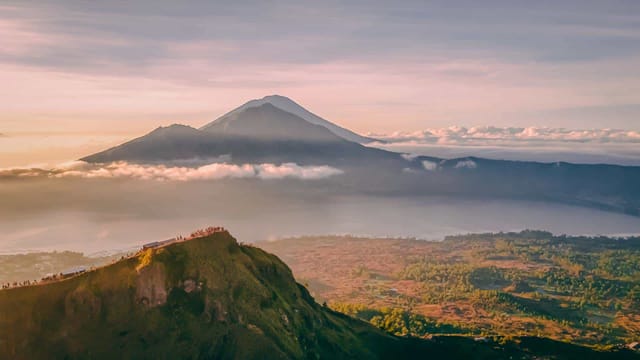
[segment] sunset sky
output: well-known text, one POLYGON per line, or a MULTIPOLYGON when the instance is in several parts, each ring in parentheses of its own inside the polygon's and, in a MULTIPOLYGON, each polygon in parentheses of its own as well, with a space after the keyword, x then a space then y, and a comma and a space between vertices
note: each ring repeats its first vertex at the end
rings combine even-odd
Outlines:
POLYGON ((640 130, 640 2, 636 1, 323 1, 138 1, 2 0, 0 10, 0 133, 63 132, 138 135, 158 126, 176 122, 200 126, 248 100, 271 94, 287 95, 319 115, 361 133, 407 131, 455 125, 536 126, 579 128, 614 128, 640 130))

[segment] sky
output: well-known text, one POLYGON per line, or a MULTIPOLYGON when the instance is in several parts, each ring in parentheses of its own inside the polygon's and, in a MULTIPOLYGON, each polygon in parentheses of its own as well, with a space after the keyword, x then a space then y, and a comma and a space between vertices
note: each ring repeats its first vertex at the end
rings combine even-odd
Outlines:
MULTIPOLYGON (((45 231, 52 247, 111 246, 118 241, 131 242, 131 233, 149 233, 151 240, 207 224, 215 214, 236 231, 262 231, 238 235, 250 239, 276 233, 271 224, 293 224, 294 228, 280 228, 280 234, 292 234, 327 231, 324 222, 319 229, 309 228, 307 219, 328 218, 335 232, 359 233, 376 224, 389 225, 361 209, 382 209, 381 202, 354 202, 320 195, 280 206, 286 213, 269 211, 280 198, 249 187, 228 194, 247 201, 225 201, 224 213, 217 212, 216 202, 202 201, 202 191, 227 195, 226 178, 299 180, 311 181, 340 174, 340 169, 291 165, 209 165, 192 169, 142 166, 120 163, 97 167, 72 161, 142 135, 160 126, 178 123, 199 127, 252 99, 274 94, 287 96, 323 118, 362 134, 373 134, 394 151, 445 157, 482 156, 491 158, 544 161, 601 162, 640 166, 640 1, 592 0, 440 0, 321 0, 232 0, 0 0, 0 181, 0 226, 3 251, 38 247, 45 231), (158 180, 149 182, 123 181, 131 178, 158 180), (264 225, 245 226, 259 217, 264 225), (34 181, 13 180, 22 173, 34 181), (320 204, 309 211, 308 203, 320 204)), ((485 202, 477 206, 457 205, 443 212, 442 207, 416 208, 398 202, 387 209, 406 209, 395 218, 401 232, 413 229, 432 234, 548 227, 557 232, 585 231, 637 233, 637 219, 528 206, 493 207, 485 202), (426 228, 405 222, 416 217, 426 228), (437 228, 422 220, 436 218, 437 228), (443 218, 465 222, 466 228, 443 218)), ((286 187, 294 196, 308 192, 286 187)), ((378 213, 385 218, 393 215, 391 210, 378 213)))
POLYGON ((190 1, 140 0, 136 1, 2 0, 0 6, 0 134, 64 133, 99 134, 125 138, 144 133, 160 125, 176 123, 200 126, 251 99, 276 94, 288 96, 322 117, 361 133, 390 133, 396 131, 415 131, 452 126, 544 127, 588 129, 610 128, 640 131, 640 2, 636 1, 367 1, 190 1))

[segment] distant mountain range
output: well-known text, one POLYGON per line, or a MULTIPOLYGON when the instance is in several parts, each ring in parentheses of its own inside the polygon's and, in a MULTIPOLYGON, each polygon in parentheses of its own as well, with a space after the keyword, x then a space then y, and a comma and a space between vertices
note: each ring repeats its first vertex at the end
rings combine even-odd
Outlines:
POLYGON ((96 163, 123 161, 140 163, 193 165, 224 161, 238 164, 251 163, 284 163, 293 162, 303 165, 328 165, 340 168, 345 173, 327 181, 332 185, 354 191, 412 195, 444 195, 553 201, 593 207, 636 215, 640 213, 640 167, 605 165, 586 165, 566 163, 543 163, 519 161, 492 160, 473 157, 446 159, 397 153, 363 145, 376 140, 361 136, 331 123, 309 112, 288 98, 275 95, 248 102, 199 129, 181 125, 158 128, 146 135, 110 149, 86 157, 80 160, 96 163))

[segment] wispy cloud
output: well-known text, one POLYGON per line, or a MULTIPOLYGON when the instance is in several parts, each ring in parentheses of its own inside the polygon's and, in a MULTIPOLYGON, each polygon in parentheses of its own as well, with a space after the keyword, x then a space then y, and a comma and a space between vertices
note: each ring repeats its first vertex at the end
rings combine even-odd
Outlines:
POLYGON ((466 168, 470 169, 474 169, 478 167, 476 162, 475 162, 472 160, 464 160, 457 162, 455 166, 453 166, 457 169, 466 168))
POLYGON ((464 127, 455 126, 411 132, 396 132, 388 134, 380 134, 370 133, 369 136, 395 144, 418 144, 477 145, 508 143, 530 144, 534 142, 547 143, 553 142, 568 143, 592 143, 597 144, 608 143, 631 144, 640 144, 640 132, 627 130, 613 129, 575 129, 540 127, 496 127, 492 126, 480 127, 464 127))
POLYGON ((422 161, 423 168, 428 171, 433 171, 437 170, 438 166, 438 164, 434 162, 425 160, 426 161, 422 161))
POLYGON ((286 163, 281 165, 269 164, 250 164, 238 165, 222 163, 215 163, 195 168, 185 167, 169 167, 162 165, 146 165, 132 164, 125 162, 116 162, 108 164, 92 164, 80 161, 74 161, 49 168, 12 168, 0 169, 0 179, 27 178, 72 178, 95 179, 129 179, 163 181, 184 181, 213 180, 231 178, 281 179, 290 178, 308 180, 317 180, 340 174, 341 170, 328 166, 301 166, 294 163, 286 163))
POLYGON ((137 131, 177 118, 197 126, 249 99, 277 92, 291 96, 322 116, 358 131, 393 131, 394 127, 417 128, 461 123, 473 125, 490 123, 504 125, 601 126, 605 118, 609 126, 637 129, 638 107, 621 112, 619 108, 640 103, 638 65, 640 55, 637 15, 640 5, 569 1, 543 6, 537 3, 508 4, 498 1, 480 4, 468 1, 455 8, 439 2, 407 1, 397 4, 386 1, 348 2, 330 0, 310 6, 295 1, 224 3, 199 0, 183 2, 141 0, 123 7, 111 1, 88 7, 82 1, 32 1, 4 0, 0 6, 0 81, 14 85, 0 90, 0 121, 4 132, 21 131, 35 127, 53 129, 65 127, 106 130, 124 123, 137 131), (593 106, 612 108, 613 115, 590 118, 593 106), (569 114, 555 114, 552 110, 579 109, 569 114))

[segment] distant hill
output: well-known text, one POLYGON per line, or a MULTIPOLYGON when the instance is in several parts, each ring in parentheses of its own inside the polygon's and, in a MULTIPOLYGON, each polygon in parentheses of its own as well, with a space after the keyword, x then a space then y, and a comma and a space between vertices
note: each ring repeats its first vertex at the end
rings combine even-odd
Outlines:
POLYGON ((556 359, 587 358, 626 358, 630 353, 598 353, 588 349, 546 340, 528 341, 526 347, 520 348, 514 343, 503 347, 466 338, 452 337, 438 337, 428 340, 392 336, 366 323, 335 312, 316 303, 303 286, 295 282, 289 268, 277 258, 255 247, 240 245, 228 233, 223 232, 155 249, 151 248, 111 265, 64 280, 40 285, 0 290, 0 358, 7 359, 346 359, 413 359, 419 357, 442 359, 533 359, 542 354, 554 354, 556 359))
POLYGON ((0 255, 0 284, 4 284, 9 283, 40 279, 49 273, 54 273, 75 267, 83 266, 88 267, 106 263, 120 257, 116 255, 107 255, 95 257, 87 257, 81 253, 68 251, 60 251, 58 252, 40 252, 6 255, 0 255))
POLYGON ((378 140, 359 135, 349 130, 332 123, 312 113, 289 98, 278 95, 271 95, 259 99, 255 99, 250 101, 231 111, 212 122, 201 127, 200 130, 209 131, 215 129, 222 123, 227 123, 229 119, 250 108, 257 107, 268 104, 295 115, 311 124, 318 125, 326 128, 334 134, 347 140, 363 144, 370 143, 378 140))

